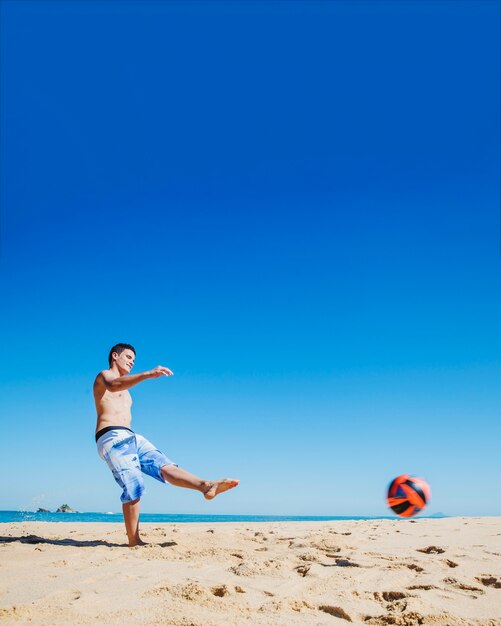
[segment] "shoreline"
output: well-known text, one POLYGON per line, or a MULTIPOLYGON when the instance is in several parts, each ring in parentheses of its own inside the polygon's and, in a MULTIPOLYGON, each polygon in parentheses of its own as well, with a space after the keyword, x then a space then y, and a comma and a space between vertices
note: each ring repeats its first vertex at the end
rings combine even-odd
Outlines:
MULTIPOLYGON (((141 512, 141 520, 153 523, 186 523, 193 522, 202 523, 225 522, 303 522, 315 521, 319 522, 342 521, 382 520, 407 521, 393 514, 375 516, 347 515, 264 515, 225 514, 167 513, 151 513, 141 512)), ((88 512, 74 511, 69 513, 46 511, 42 512, 34 511, 14 511, 6 510, 0 512, 0 523, 31 522, 59 522, 63 521, 83 523, 94 522, 115 522, 123 519, 122 511, 110 512, 88 512)), ((429 515, 420 515, 412 519, 449 519, 466 516, 451 516, 440 513, 429 515)), ((496 517, 485 514, 485 516, 467 516, 474 518, 496 517)))
POLYGON ((145 547, 127 548, 123 522, 26 522, 2 523, 0 536, 0 618, 10 623, 55 624, 119 624, 132 619, 133 624, 167 624, 173 626, 227 626, 244 623, 255 625, 328 624, 343 623, 454 626, 499 626, 501 622, 501 517, 461 517, 453 518, 380 519, 291 522, 214 522, 140 523, 145 547))

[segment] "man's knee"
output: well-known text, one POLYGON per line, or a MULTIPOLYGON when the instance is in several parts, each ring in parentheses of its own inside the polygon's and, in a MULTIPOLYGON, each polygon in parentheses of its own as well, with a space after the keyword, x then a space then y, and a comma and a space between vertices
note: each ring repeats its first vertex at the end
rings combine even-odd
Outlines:
POLYGON ((170 463, 170 464, 163 465, 160 469, 160 472, 165 481, 169 478, 168 477, 172 476, 178 468, 177 464, 170 463))
POLYGON ((123 502, 123 505, 126 506, 131 506, 136 504, 140 501, 140 497, 139 497, 135 499, 135 500, 127 502, 123 502))

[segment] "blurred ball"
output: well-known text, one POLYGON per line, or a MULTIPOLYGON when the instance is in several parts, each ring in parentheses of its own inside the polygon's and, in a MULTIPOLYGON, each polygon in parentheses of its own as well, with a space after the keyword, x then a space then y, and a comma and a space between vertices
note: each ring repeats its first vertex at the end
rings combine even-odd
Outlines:
POLYGON ((412 517, 421 511, 431 499, 431 491, 427 482, 422 478, 411 476, 408 473, 397 477, 392 481, 388 489, 387 498, 387 504, 396 514, 402 517, 412 517))

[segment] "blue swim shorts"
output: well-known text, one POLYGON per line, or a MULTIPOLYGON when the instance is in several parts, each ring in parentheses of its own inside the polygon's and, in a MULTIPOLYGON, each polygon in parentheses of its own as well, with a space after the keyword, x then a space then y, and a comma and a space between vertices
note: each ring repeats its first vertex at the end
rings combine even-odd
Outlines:
POLYGON ((108 465, 116 481, 123 490, 121 497, 122 503, 128 503, 140 498, 145 489, 142 473, 146 474, 164 483, 161 472, 161 468, 167 465, 176 465, 143 436, 136 434, 128 429, 122 428, 109 430, 99 437, 97 441, 97 447, 99 455, 108 465))

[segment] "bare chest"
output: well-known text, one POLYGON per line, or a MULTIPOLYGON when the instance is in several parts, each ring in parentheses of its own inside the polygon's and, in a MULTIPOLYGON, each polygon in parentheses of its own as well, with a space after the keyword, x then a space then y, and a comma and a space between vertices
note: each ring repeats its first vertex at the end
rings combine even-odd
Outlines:
POLYGON ((130 393, 127 391, 122 391, 113 393, 108 391, 106 391, 102 398, 103 407, 105 407, 109 410, 111 409, 116 412, 129 411, 132 404, 132 399, 130 393))

